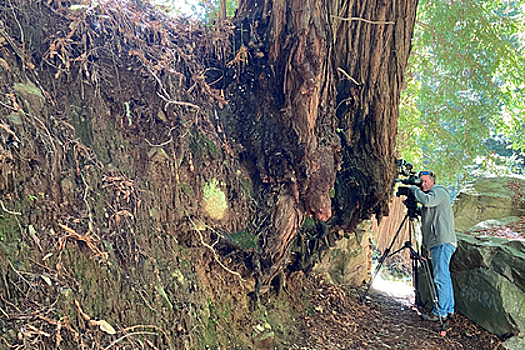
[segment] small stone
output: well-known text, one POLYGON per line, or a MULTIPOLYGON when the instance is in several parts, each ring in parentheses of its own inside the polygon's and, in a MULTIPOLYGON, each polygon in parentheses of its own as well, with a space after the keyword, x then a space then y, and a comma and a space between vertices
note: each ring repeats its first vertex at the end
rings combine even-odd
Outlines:
POLYGON ((10 123, 11 124, 21 126, 19 125, 23 125, 23 122, 20 115, 17 113, 10 113, 8 117, 8 119, 10 123))

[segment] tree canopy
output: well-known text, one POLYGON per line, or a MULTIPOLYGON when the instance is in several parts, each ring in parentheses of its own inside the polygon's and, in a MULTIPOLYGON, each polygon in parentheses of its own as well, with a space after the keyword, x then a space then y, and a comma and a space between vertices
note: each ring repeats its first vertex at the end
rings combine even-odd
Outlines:
POLYGON ((407 87, 403 94, 399 124, 398 148, 402 156, 413 163, 418 168, 427 168, 435 170, 445 182, 467 181, 481 171, 493 170, 496 165, 504 165, 495 150, 495 140, 521 152, 525 151, 525 140, 520 136, 524 134, 524 91, 525 85, 524 22, 523 18, 524 1, 464 0, 457 1, 437 0, 424 0, 419 3, 417 19, 409 70, 407 87))

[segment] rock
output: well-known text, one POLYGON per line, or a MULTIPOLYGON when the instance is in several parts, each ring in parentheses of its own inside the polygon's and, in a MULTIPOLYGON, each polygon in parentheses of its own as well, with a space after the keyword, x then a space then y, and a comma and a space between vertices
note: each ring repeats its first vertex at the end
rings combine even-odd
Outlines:
POLYGON ((273 331, 264 331, 252 338, 253 344, 256 349, 263 350, 270 350, 274 348, 275 334, 273 331))
POLYGON ((512 217, 508 217, 497 220, 489 220, 483 221, 470 228, 468 231, 475 231, 479 230, 480 231, 500 226, 504 226, 516 222, 520 218, 515 216, 510 216, 512 217))
POLYGON ((8 339, 12 341, 18 340, 17 339, 17 332, 13 329, 8 329, 6 333, 8 339))
POLYGON ((504 342, 502 344, 503 348, 507 350, 521 350, 525 349, 525 338, 517 337, 516 336, 508 339, 504 342))
POLYGON ((31 82, 28 81, 26 84, 16 83, 13 87, 17 95, 19 95, 25 102, 29 112, 36 116, 40 115, 45 105, 45 99, 40 89, 35 85, 31 82))
POLYGON ((314 272, 326 275, 332 283, 358 286, 369 277, 370 261, 370 230, 366 229, 369 224, 362 224, 356 231, 335 242, 335 246, 324 252, 321 256, 320 261, 314 268, 314 272))
POLYGON ((213 177, 209 182, 205 183, 203 187, 203 206, 206 212, 211 219, 221 220, 225 218, 228 210, 228 202, 225 194, 221 189, 218 181, 213 177))
POLYGON ((451 268, 457 310, 487 330, 499 336, 505 336, 512 335, 521 336, 525 335, 525 241, 515 241, 494 237, 473 237, 463 234, 458 234, 458 248, 452 259, 451 268))
POLYGON ((517 182, 525 187, 525 180, 521 177, 499 177, 497 178, 485 178, 477 180, 465 190, 460 193, 455 200, 453 206, 455 218, 456 230, 461 231, 465 231, 483 221, 490 220, 497 220, 508 217, 525 215, 525 205, 523 199, 516 203, 516 193, 513 189, 512 182, 517 182))
POLYGON ((76 188, 74 183, 69 178, 65 178, 60 182, 60 186, 63 194, 68 200, 70 200, 74 198, 75 190, 76 188))
POLYGON ((8 117, 10 124, 14 125, 19 126, 23 125, 23 122, 21 117, 19 113, 10 113, 8 117))
POLYGON ((159 110, 157 114, 157 117, 161 120, 166 123, 168 122, 168 118, 167 120, 165 113, 161 110, 159 110))

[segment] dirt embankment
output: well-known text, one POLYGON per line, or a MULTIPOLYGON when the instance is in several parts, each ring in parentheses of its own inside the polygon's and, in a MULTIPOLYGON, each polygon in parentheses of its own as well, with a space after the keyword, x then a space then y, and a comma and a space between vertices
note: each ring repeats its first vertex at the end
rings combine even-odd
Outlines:
POLYGON ((240 244, 256 236, 245 231, 249 225, 250 212, 255 210, 249 174, 234 156, 213 114, 225 100, 205 82, 202 62, 206 57, 219 55, 226 25, 207 30, 200 24, 184 20, 171 20, 161 13, 134 3, 75 4, 64 2, 0 1, 0 278, 0 347, 77 348, 121 347, 190 349, 229 344, 251 343, 251 327, 261 321, 249 312, 256 309, 248 292, 255 290, 249 251, 228 256, 240 244))
MULTIPOLYGON (((260 215, 260 207, 286 206, 286 202, 262 203, 276 186, 259 192, 253 190, 265 180, 253 175, 257 166, 243 146, 230 138, 220 112, 226 102, 219 86, 211 78, 217 66, 224 65, 231 52, 231 25, 224 21, 211 29, 184 19, 174 20, 137 2, 123 3, 74 4, 61 1, 0 1, 0 348, 96 348, 245 349, 270 343, 282 349, 299 345, 328 349, 335 336, 344 329, 349 340, 362 341, 365 333, 353 333, 340 318, 327 329, 323 320, 330 308, 317 286, 301 272, 292 272, 287 280, 276 278, 278 286, 257 299, 260 261, 255 258, 262 228, 277 218, 260 215), (330 333, 324 340, 315 335, 324 330, 330 333)), ((378 318, 372 313, 362 313, 341 290, 329 288, 340 297, 345 317, 378 318)), ((294 202, 298 193, 290 186, 285 199, 294 202)), ((286 154, 273 154, 276 164, 288 162, 286 154)), ((233 61, 232 66, 244 64, 242 60, 233 61)))

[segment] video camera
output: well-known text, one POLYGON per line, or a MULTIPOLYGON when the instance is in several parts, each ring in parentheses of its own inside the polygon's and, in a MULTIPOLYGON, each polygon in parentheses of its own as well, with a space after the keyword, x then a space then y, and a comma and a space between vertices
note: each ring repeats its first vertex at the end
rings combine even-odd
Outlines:
POLYGON ((397 168, 398 175, 401 175, 407 177, 406 179, 396 179, 395 182, 400 182, 405 185, 413 185, 420 186, 422 183, 422 179, 421 179, 415 175, 416 173, 413 169, 413 165, 401 159, 399 159, 395 161, 395 164, 397 168))
POLYGON ((396 196, 405 196, 408 198, 404 203, 408 210, 409 218, 415 218, 419 213, 417 206, 417 202, 414 196, 410 190, 410 185, 420 186, 423 182, 421 178, 417 177, 412 165, 401 159, 394 161, 397 168, 398 176, 403 176, 407 178, 403 179, 396 179, 393 183, 401 183, 409 186, 399 186, 396 193, 396 196))

